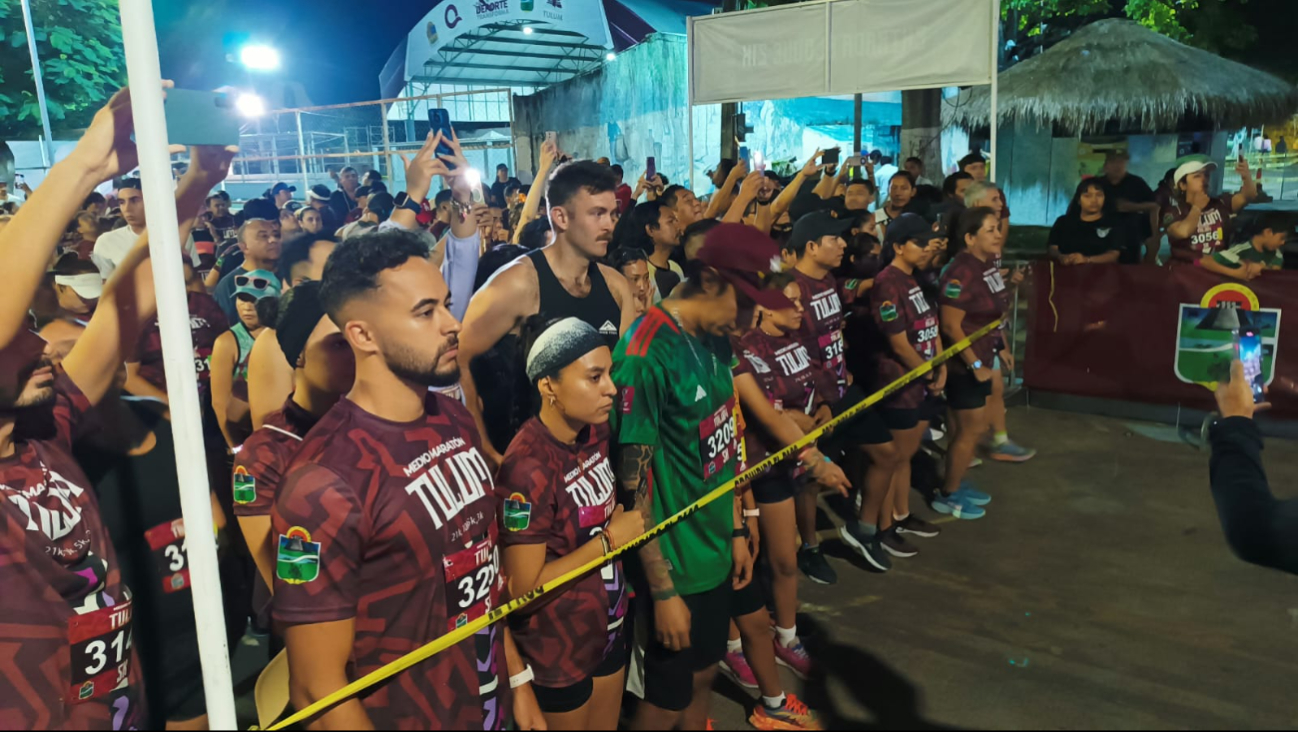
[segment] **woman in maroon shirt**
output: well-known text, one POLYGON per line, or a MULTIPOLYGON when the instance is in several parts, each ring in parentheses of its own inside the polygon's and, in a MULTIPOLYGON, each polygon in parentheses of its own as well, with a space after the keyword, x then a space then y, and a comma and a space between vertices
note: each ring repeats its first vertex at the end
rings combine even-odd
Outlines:
MULTIPOLYGON (((505 453, 496 486, 500 509, 504 567, 510 596, 517 598, 626 544, 644 533, 644 517, 638 511, 624 512, 616 501, 616 481, 611 466, 608 422, 617 390, 611 378, 612 358, 606 341, 593 327, 574 317, 546 325, 535 315, 524 327, 526 372, 540 403, 539 415, 525 423, 505 453)), ((550 598, 509 617, 516 645, 534 673, 532 686, 549 729, 614 729, 618 724, 628 652, 625 620, 628 598, 620 560, 570 583, 550 598)))
MULTIPOLYGON (((942 349, 937 310, 928 300, 915 277, 916 271, 928 266, 938 249, 930 244, 945 235, 935 233, 927 221, 914 214, 902 214, 889 225, 880 261, 882 266, 870 292, 870 308, 876 327, 886 336, 889 350, 880 358, 875 387, 881 389, 910 371, 933 359, 942 349)), ((881 413, 892 434, 898 457, 889 494, 881 509, 878 526, 883 535, 883 547, 895 557, 913 557, 919 552, 908 540, 906 536, 935 537, 940 532, 937 527, 910 513, 911 460, 918 451, 936 409, 935 398, 946 386, 947 368, 942 364, 924 380, 912 383, 881 404, 881 413)))

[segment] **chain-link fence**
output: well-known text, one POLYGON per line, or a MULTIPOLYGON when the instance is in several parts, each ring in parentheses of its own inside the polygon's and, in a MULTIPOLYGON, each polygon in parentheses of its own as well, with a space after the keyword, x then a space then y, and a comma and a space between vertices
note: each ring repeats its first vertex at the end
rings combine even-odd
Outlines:
POLYGON ((427 109, 447 107, 469 163, 482 172, 484 181, 493 180, 495 166, 504 163, 514 170, 512 109, 512 92, 508 89, 485 89, 360 103, 271 111, 245 126, 240 142, 240 153, 224 186, 235 199, 244 200, 262 195, 268 188, 281 181, 297 188, 296 198, 303 201, 308 188, 321 183, 332 190, 336 185, 333 176, 348 165, 362 174, 376 169, 394 192, 404 186, 404 169, 397 153, 418 150, 430 130, 427 109))

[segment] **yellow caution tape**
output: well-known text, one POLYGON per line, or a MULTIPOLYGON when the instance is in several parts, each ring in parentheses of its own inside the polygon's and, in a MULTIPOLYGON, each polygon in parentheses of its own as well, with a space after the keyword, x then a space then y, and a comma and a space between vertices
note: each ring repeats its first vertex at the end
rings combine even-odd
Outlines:
POLYGON ((579 577, 599 568, 621 555, 657 537, 701 508, 733 492, 736 486, 749 482, 764 471, 814 443, 820 436, 891 396, 998 328, 1002 321, 997 320, 950 347, 923 365, 909 372, 794 443, 768 457, 651 529, 635 540, 619 548, 609 555, 590 562, 546 583, 373 672, 362 677, 267 729, 281 730, 315 716, 402 672, 461 642, 486 627, 525 607, 557 588, 563 587, 579 577))

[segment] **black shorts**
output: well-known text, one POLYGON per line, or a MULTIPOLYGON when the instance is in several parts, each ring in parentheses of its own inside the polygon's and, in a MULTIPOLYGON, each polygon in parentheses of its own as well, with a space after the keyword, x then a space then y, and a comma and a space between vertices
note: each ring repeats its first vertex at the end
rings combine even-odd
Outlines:
POLYGON ((921 422, 931 422, 940 412, 941 406, 937 399, 930 395, 926 395, 923 402, 915 408, 898 408, 887 406, 887 402, 881 407, 880 412, 889 429, 895 431, 905 431, 915 428, 921 422))
MULTIPOLYGON (((862 412, 838 427, 829 435, 820 441, 821 452, 832 458, 838 458, 849 449, 862 445, 873 445, 891 442, 892 436, 888 426, 879 412, 878 406, 862 412)), ((849 387, 844 397, 831 406, 832 414, 836 417, 867 398, 868 394, 856 384, 849 387)))
POLYGON ((992 384, 990 380, 983 382, 978 381, 972 372, 957 367, 948 370, 948 375, 945 392, 948 406, 952 409, 958 411, 976 410, 985 407, 988 398, 992 392, 992 384))
POLYGON ((758 504, 777 504, 794 498, 799 491, 800 479, 795 479, 788 468, 778 465, 752 481, 750 487, 758 504))
POLYGON ((663 710, 681 712, 688 708, 693 698, 693 675, 719 663, 726 653, 730 621, 734 617, 741 617, 765 608, 760 591, 753 582, 743 590, 735 591, 728 579, 712 590, 682 597, 691 614, 690 649, 671 652, 652 638, 654 630, 653 603, 647 600, 641 604, 642 615, 636 621, 646 623, 649 635, 644 661, 644 701, 663 710))
POLYGON ((572 685, 564 687, 546 687, 533 683, 532 688, 541 711, 547 714, 561 714, 575 711, 585 705, 593 695, 594 679, 612 676, 622 671, 626 666, 629 653, 626 634, 622 632, 601 663, 584 679, 572 685))

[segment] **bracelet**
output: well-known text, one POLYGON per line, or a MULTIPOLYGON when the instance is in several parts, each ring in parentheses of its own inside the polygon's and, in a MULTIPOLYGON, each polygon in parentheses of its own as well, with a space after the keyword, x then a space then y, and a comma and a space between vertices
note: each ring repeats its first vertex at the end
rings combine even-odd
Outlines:
POLYGON ((650 592, 652 601, 665 601, 677 598, 679 594, 674 587, 666 590, 654 590, 650 592))
POLYGON ((610 539, 607 533, 604 529, 601 529, 596 532, 602 544, 603 552, 603 556, 607 557, 613 550, 610 539))
POLYGON ((747 509, 743 511, 743 516, 746 518, 752 518, 759 517, 761 513, 760 509, 756 509, 748 510, 747 509))
POLYGON ((751 537, 751 533, 746 524, 743 528, 735 529, 733 533, 732 538, 737 539, 741 538, 746 539, 751 537))
POLYGON ((516 675, 510 677, 509 681, 511 689, 516 689, 534 680, 534 671, 529 664, 523 671, 516 675))

